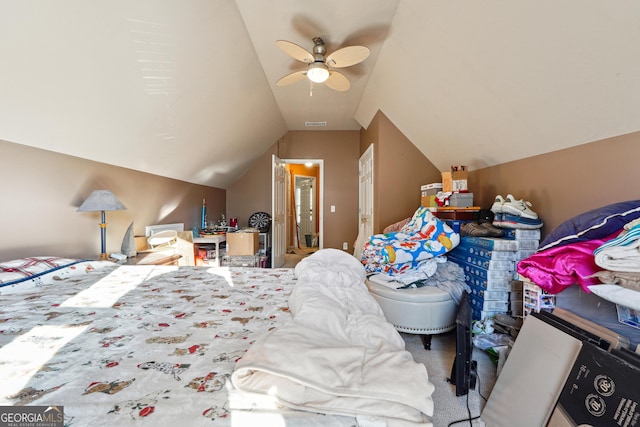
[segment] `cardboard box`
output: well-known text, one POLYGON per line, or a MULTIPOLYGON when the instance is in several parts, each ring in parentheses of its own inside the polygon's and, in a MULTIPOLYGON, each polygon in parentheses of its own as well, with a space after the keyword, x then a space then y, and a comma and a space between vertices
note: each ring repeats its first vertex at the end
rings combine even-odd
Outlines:
POLYGON ((434 196, 443 189, 443 184, 441 183, 433 183, 429 184, 423 185, 421 187, 421 196, 434 196))
POLYGON ((452 192, 463 191, 468 190, 467 182, 468 176, 468 171, 454 171, 450 172, 442 172, 442 191, 447 192, 452 192))
POLYGON ((421 198, 421 206, 424 207, 433 207, 433 208, 437 207, 436 199, 435 195, 424 196, 424 194, 421 198))
POLYGON ((549 427, 582 426, 614 427, 623 426, 637 426, 640 415, 640 390, 637 386, 640 382, 640 368, 630 364, 610 353, 585 341, 562 390, 555 409, 548 423, 549 427))
POLYGON ((259 250, 259 239, 258 233, 252 232, 236 232, 232 233, 227 233, 226 238, 226 254, 233 256, 254 256, 259 250))
POLYGON ((460 233, 460 229, 461 225, 468 221, 455 220, 451 220, 445 219, 447 220, 443 220, 454 232, 459 233, 460 233))

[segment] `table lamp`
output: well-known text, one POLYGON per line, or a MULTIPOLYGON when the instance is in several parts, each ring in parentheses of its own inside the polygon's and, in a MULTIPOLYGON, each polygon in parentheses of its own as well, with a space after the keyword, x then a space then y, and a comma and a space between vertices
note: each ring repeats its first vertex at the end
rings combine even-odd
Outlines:
POLYGON ((106 228, 107 224, 105 218, 105 211, 125 210, 127 209, 116 197, 110 190, 94 190, 91 194, 81 205, 77 210, 77 212, 101 212, 101 223, 99 224, 101 231, 101 250, 100 259, 103 260, 108 258, 106 251, 106 228))

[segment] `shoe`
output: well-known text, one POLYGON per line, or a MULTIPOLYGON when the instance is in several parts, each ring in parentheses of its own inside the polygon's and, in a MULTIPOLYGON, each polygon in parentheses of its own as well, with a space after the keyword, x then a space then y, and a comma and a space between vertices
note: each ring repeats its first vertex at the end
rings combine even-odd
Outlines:
POLYGON ((487 209, 480 209, 478 213, 474 215, 474 219, 480 224, 485 223, 492 223, 494 219, 495 215, 491 210, 487 209))
POLYGON ((494 216, 494 221, 493 219, 492 225, 496 227, 501 227, 503 216, 503 214, 501 213, 496 213, 494 216))
POLYGON ((538 219, 538 214, 529 208, 532 206, 530 202, 522 200, 523 199, 517 200, 510 194, 508 194, 505 201, 502 205, 502 213, 519 216, 530 219, 538 219))
POLYGON ((490 210, 495 214, 499 214, 503 212, 503 206, 505 202, 504 198, 500 195, 496 195, 494 202, 490 210))
POLYGON ((505 231, 493 225, 492 223, 488 222, 484 222, 479 224, 479 226, 488 230, 490 238, 491 237, 504 237, 505 235, 505 231))
POLYGON ((500 225, 501 228, 518 229, 535 229, 542 228, 543 224, 542 220, 538 219, 531 219, 516 215, 504 214, 503 215, 500 225))
POLYGON ((477 223, 473 222, 468 222, 460 225, 460 233, 462 236, 485 237, 489 237, 489 230, 481 226, 477 223))

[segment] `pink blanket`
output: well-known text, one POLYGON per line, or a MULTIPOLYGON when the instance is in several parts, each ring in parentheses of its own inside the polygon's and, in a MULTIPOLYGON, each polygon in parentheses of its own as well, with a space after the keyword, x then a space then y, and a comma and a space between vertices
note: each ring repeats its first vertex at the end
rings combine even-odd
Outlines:
POLYGON ((549 293, 556 294, 573 284, 579 284, 585 292, 590 293, 588 286, 601 283, 597 277, 588 277, 603 269, 595 264, 594 250, 607 241, 615 237, 619 233, 615 233, 603 239, 596 239, 559 246, 538 252, 523 260, 517 264, 517 272, 530 280, 549 293))

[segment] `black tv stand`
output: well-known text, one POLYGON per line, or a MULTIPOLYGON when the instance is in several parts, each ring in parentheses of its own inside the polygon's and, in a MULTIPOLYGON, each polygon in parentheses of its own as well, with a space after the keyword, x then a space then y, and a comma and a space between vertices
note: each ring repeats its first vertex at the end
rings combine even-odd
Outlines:
POLYGON ((456 351, 449 382, 455 386, 456 392, 456 396, 460 396, 468 394, 469 388, 474 389, 476 381, 476 371, 477 365, 476 361, 472 360, 473 345, 472 338, 472 313, 469 292, 463 292, 456 317, 456 351))
POLYGON ((423 346, 425 350, 430 350, 431 348, 432 335, 430 334, 422 334, 420 335, 423 346))
MULTIPOLYGON (((476 383, 477 379, 477 360, 471 360, 469 368, 468 383, 469 381, 468 387, 462 387, 462 390, 468 390, 463 392, 459 393, 458 391, 459 387, 456 387, 456 396, 466 395, 469 390, 475 390, 476 383)), ((456 385, 456 363, 455 359, 452 366, 450 378, 448 380, 449 384, 456 385)))

